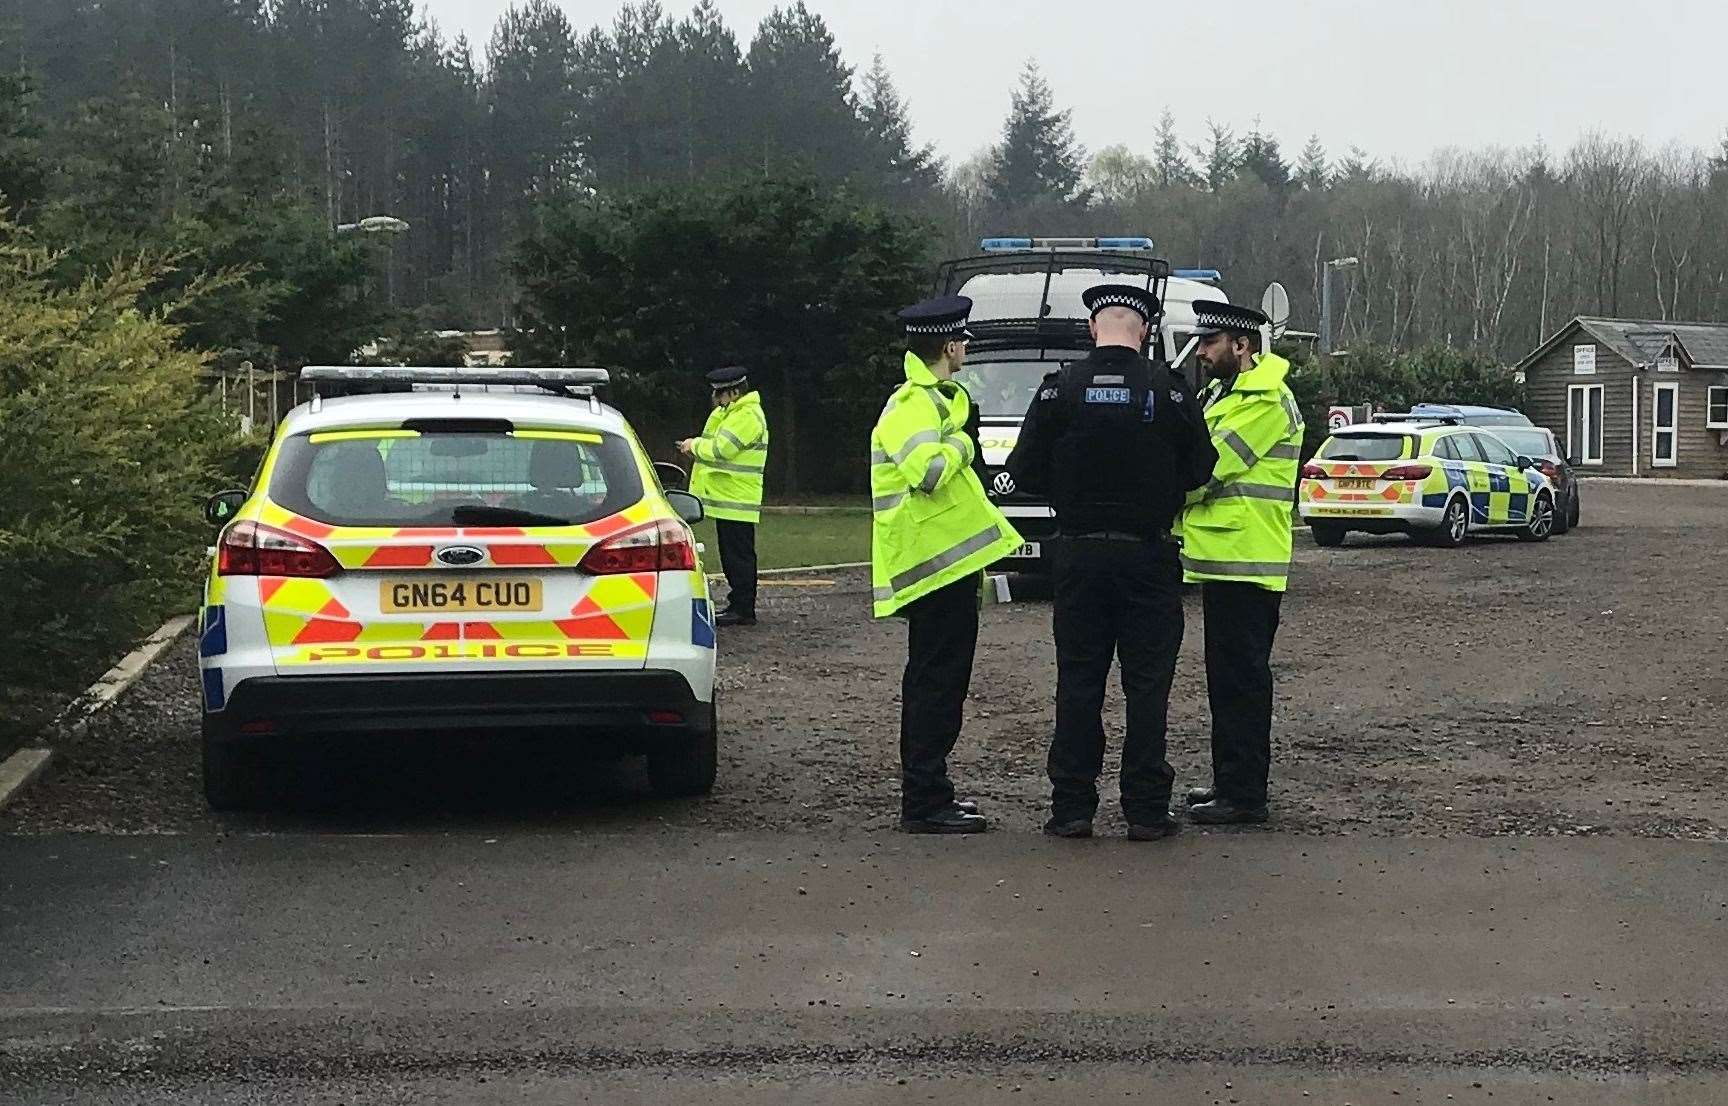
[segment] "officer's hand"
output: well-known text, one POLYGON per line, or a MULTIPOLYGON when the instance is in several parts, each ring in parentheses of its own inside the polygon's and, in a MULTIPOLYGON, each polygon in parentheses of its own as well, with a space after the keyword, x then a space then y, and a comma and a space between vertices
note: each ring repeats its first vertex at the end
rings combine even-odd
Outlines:
POLYGON ((692 439, 685 439, 677 442, 676 447, 680 454, 688 455, 692 453, 692 439))

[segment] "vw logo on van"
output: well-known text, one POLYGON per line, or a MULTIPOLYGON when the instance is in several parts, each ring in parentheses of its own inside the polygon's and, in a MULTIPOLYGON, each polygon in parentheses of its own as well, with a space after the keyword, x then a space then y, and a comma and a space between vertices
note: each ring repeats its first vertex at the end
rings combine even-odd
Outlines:
POLYGON ((1004 470, 996 474, 992 481, 991 490, 998 496, 1012 495, 1016 489, 1016 485, 1010 473, 1004 470))
POLYGON ((435 555, 437 560, 443 564, 454 567, 465 567, 475 565, 485 560, 486 554, 483 549, 473 546, 447 546, 437 550, 435 555))

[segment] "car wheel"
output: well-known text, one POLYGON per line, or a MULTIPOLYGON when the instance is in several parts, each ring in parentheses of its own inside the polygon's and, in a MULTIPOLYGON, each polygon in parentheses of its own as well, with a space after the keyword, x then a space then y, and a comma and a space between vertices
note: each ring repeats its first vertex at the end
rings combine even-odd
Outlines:
POLYGON ((1555 511, 1552 497, 1545 493, 1538 495, 1525 527, 1517 532, 1520 540, 1532 542, 1546 541, 1554 531, 1555 511))
POLYGON ((1565 509, 1556 511, 1553 528, 1553 534, 1562 535, 1568 532, 1571 527, 1570 520, 1571 511, 1569 506, 1565 509))
POLYGON ((1335 548, 1343 545, 1347 532, 1344 527, 1336 524, 1315 522, 1310 524, 1311 533, 1316 545, 1325 548, 1335 548))
POLYGON ((666 798, 698 797, 708 794, 712 789, 717 776, 718 690, 710 709, 710 724, 704 731, 677 742, 669 743, 650 751, 647 760, 649 781, 654 794, 666 798))
POLYGON ((1580 498, 1575 486, 1567 510, 1567 529, 1577 528, 1581 523, 1581 513, 1580 498))
POLYGON ((202 738, 202 770, 204 791, 208 806, 215 811, 228 811, 254 809, 262 804, 264 793, 264 767, 260 750, 250 745, 242 744, 213 735, 207 723, 202 738))
POLYGON ((1427 537, 1430 543, 1439 547, 1454 548, 1462 545, 1468 533, 1468 510, 1467 501, 1460 496, 1455 496, 1448 503, 1439 526, 1427 532, 1427 537))

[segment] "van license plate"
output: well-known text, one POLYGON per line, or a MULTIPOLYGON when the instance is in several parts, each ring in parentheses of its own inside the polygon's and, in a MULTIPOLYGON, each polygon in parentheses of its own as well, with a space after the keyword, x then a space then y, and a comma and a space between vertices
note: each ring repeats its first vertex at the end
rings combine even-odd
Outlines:
POLYGON ((439 613, 538 612, 543 609, 543 586, 540 580, 517 578, 436 577, 428 579, 386 581, 380 584, 380 610, 386 614, 439 613))

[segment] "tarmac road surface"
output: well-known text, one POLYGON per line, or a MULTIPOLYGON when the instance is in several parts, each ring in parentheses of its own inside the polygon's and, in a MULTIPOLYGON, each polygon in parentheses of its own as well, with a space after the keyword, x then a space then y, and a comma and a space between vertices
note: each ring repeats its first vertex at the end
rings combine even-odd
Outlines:
POLYGON ((1057 842, 1007 833, 978 839, 519 835, 515 836, 0 837, 0 1102, 466 1102, 670 1101, 906 1102, 960 1095, 1056 1102, 1135 1093, 1156 1102, 1357 1102, 1525 1101, 1722 1103, 1728 1089, 1728 887, 1720 844, 1641 841, 1382 840, 1192 833, 1172 843, 1057 842))

